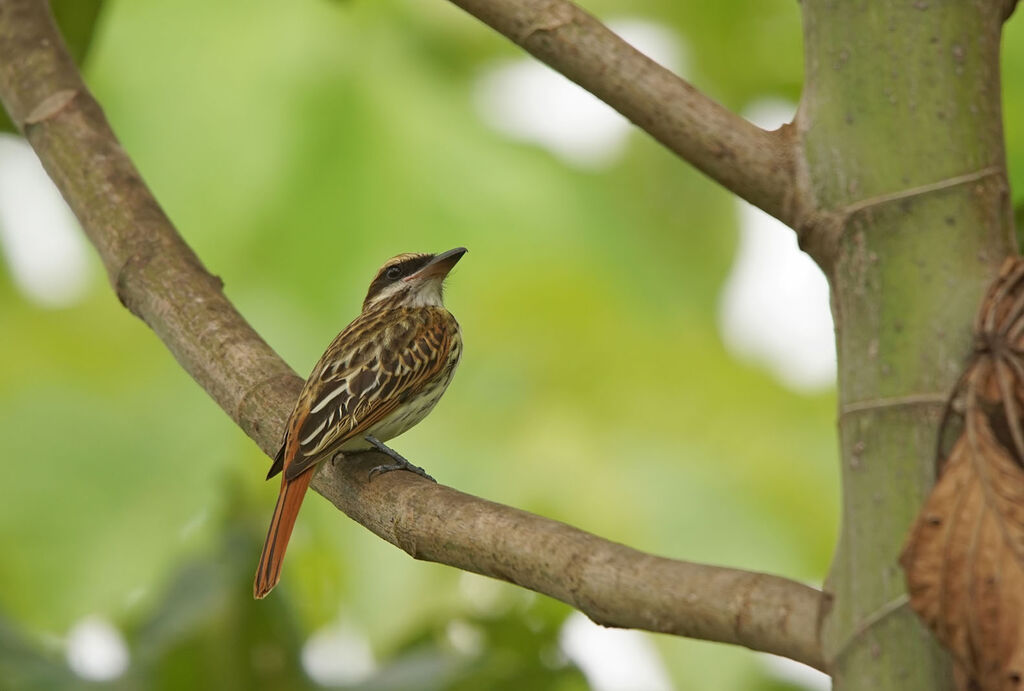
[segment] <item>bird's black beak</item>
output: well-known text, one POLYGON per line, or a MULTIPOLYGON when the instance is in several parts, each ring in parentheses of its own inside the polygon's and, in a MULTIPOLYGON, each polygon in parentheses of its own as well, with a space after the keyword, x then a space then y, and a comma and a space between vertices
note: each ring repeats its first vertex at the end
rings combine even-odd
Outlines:
POLYGON ((437 255, 421 269, 404 280, 420 280, 438 277, 442 278, 446 276, 468 250, 463 247, 458 247, 437 255))

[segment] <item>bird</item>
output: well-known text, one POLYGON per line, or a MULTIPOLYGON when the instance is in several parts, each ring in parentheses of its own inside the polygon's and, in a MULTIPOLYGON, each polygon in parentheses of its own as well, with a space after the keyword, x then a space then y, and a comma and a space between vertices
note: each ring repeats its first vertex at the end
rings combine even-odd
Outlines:
POLYGON ((379 269, 369 287, 359 315, 334 338, 313 369, 288 420, 281 446, 266 479, 281 473, 281 487, 254 580, 254 598, 263 599, 280 580, 283 559, 300 507, 316 467, 325 460, 377 449, 392 461, 370 469, 370 477, 395 470, 406 470, 434 480, 421 469, 384 444, 418 424, 434 408, 451 381, 461 358, 462 341, 459 323, 443 305, 443 286, 448 274, 468 250, 460 247, 439 254, 407 253, 392 257, 379 269))

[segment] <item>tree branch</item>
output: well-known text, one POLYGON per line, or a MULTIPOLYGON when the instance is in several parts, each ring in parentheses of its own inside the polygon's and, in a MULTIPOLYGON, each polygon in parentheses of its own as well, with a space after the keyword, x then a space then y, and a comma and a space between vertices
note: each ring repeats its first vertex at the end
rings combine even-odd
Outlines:
MULTIPOLYGON (((302 381, 247 324, 222 293, 220 280, 208 273, 165 216, 120 145, 67 54, 42 0, 0 0, 0 99, 36 151, 102 257, 112 284, 123 303, 154 330, 181 364, 264 451, 274 454, 302 381)), ((780 577, 659 558, 599 538, 567 525, 470 496, 405 473, 392 473, 367 482, 368 468, 376 462, 372 457, 323 466, 312 486, 355 520, 418 559, 436 561, 515 583, 567 602, 603 624, 651 630, 737 644, 789 657, 823 670, 824 666, 816 630, 821 592, 780 577)))
POLYGON ((768 133, 711 100, 684 80, 642 54, 586 12, 566 0, 450 0, 454 3, 515 42, 535 57, 597 96, 676 154, 731 191, 791 226, 795 224, 792 129, 787 127, 768 133))

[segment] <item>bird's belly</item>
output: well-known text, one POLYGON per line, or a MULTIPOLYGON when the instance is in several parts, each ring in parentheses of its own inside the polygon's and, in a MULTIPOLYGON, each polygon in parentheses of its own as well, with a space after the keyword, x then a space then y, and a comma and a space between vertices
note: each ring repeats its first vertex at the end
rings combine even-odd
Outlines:
POLYGON ((447 386, 447 381, 443 385, 437 386, 402 405, 379 423, 369 430, 369 434, 382 441, 387 441, 400 435, 414 426, 424 419, 436 405, 447 386))

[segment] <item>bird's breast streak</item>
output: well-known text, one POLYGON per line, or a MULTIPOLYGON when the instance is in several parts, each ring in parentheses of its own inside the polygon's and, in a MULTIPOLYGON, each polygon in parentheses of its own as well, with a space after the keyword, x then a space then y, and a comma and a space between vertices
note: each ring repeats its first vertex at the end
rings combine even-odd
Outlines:
POLYGON ((401 406, 376 426, 368 433, 382 441, 386 441, 400 435, 421 421, 434 408, 448 384, 445 382, 401 406))
POLYGON ((426 386, 421 394, 402 405, 367 433, 382 441, 386 441, 400 435, 423 420, 437 404, 452 379, 459 360, 461 348, 455 347, 439 379, 435 384, 426 386))

